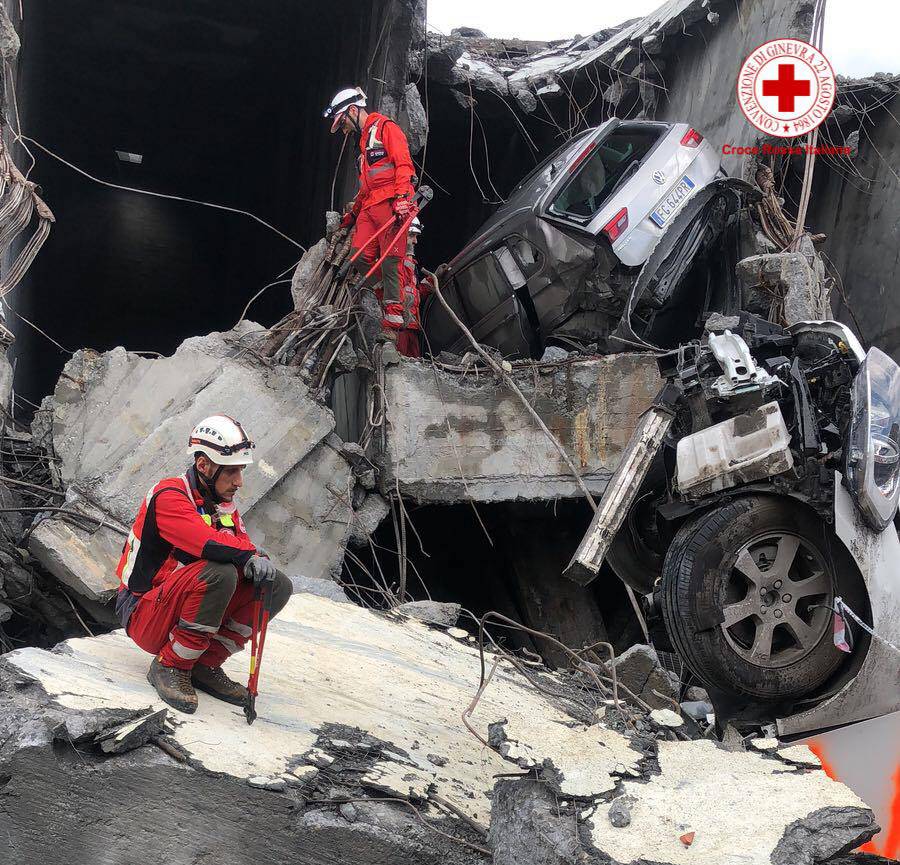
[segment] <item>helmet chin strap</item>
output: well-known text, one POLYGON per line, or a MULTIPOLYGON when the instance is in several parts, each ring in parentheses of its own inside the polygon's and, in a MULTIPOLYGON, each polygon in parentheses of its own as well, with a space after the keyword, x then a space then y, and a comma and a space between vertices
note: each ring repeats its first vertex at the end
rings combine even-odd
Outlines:
POLYGON ((351 123, 355 126, 356 134, 361 136, 362 130, 361 125, 359 121, 359 113, 360 111, 359 106, 352 106, 348 111, 348 116, 352 108, 356 108, 355 114, 351 115, 351 123))
POLYGON ((212 477, 209 477, 197 469, 197 475, 206 487, 212 501, 216 504, 220 504, 223 500, 216 491, 216 483, 224 468, 224 465, 218 465, 212 477))

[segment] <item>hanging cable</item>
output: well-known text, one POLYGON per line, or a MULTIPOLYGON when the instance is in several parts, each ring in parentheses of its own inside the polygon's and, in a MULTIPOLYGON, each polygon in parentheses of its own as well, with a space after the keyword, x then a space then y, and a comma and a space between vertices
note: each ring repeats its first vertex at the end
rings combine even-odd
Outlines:
POLYGON ((344 134, 338 160, 336 165, 331 188, 330 210, 335 211, 335 192, 336 184, 345 151, 348 136, 344 134))
POLYGON ((307 248, 261 218, 250 212, 237 208, 176 195, 156 192, 117 184, 97 178, 54 152, 36 140, 26 135, 20 135, 22 139, 29 142, 54 159, 90 180, 103 186, 122 191, 145 195, 157 198, 193 204, 245 216, 262 225, 303 251, 307 248))

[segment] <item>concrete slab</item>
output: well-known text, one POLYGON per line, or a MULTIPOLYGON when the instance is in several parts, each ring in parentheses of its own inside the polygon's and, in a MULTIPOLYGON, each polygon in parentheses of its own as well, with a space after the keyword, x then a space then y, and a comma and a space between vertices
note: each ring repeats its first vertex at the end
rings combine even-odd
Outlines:
MULTIPOLYGON (((29 647, 6 654, 0 662, 5 697, 0 708, 0 773, 6 778, 0 824, 15 840, 16 850, 56 865, 48 844, 58 845, 72 861, 92 861, 131 825, 149 850, 170 856, 159 861, 199 861, 214 851, 218 862, 239 863, 247 845, 263 844, 254 827, 268 813, 264 835, 279 853, 296 843, 300 862, 434 862, 393 850, 392 855, 331 852, 348 838, 310 830, 347 826, 339 785, 349 783, 413 801, 433 818, 442 802, 482 829, 488 827, 495 774, 508 772, 509 762, 468 733, 459 717, 478 687, 479 652, 424 624, 391 617, 308 594, 296 594, 269 629, 256 724, 247 726, 241 710, 201 694, 196 715, 169 714, 175 726, 166 752, 184 756, 177 763, 148 744, 92 765, 90 752, 67 747, 163 707, 144 678, 150 659, 120 631, 95 638, 69 640, 52 652, 29 647), (95 858, 73 858, 72 846, 93 851, 95 858), (303 764, 323 767, 318 774, 296 772, 303 764), (50 813, 56 821, 52 837, 45 829, 50 813), (236 827, 249 815, 243 838, 236 827), (211 822, 214 834, 196 831, 211 822)), ((767 755, 727 753, 711 742, 639 742, 602 724, 580 725, 503 664, 484 691, 471 719, 476 730, 515 760, 526 760, 562 800, 577 796, 579 813, 565 824, 583 832, 602 861, 721 865, 783 865, 824 861, 848 843, 875 830, 871 814, 853 794, 818 770, 802 771, 767 755), (630 827, 612 827, 600 805, 619 786, 632 798, 630 827), (690 830, 697 837, 688 854, 677 838, 690 830), (813 849, 819 858, 803 859, 813 849)), ((416 821, 400 808, 383 812, 377 822, 365 816, 370 804, 354 801, 352 824, 380 844, 409 836, 416 821)), ((245 675, 246 654, 226 661, 226 670, 237 679, 245 675)), ((478 862, 456 844, 445 862, 478 862)))
POLYGON ((659 774, 647 782, 624 780, 623 791, 636 799, 631 808, 631 823, 627 830, 616 828, 606 818, 594 820, 591 836, 595 845, 619 862, 641 861, 693 865, 807 865, 830 859, 858 836, 862 824, 870 831, 875 824, 864 804, 848 788, 837 786, 821 771, 789 776, 785 764, 754 753, 728 753, 710 741, 658 742, 659 774), (815 820, 815 814, 832 809, 843 812, 845 830, 819 858, 798 858, 780 862, 777 853, 793 835, 797 821, 815 820), (690 831, 696 833, 689 847, 679 839, 690 831))
POLYGON ((83 597, 101 603, 109 601, 119 588, 119 581, 115 574, 115 568, 121 554, 124 538, 108 528, 99 528, 93 532, 86 531, 60 519, 49 519, 40 523, 30 536, 28 549, 40 563, 64 585, 83 597))
MULTIPOLYGON (((333 434, 333 413, 310 397, 306 385, 286 367, 271 370, 239 357, 241 341, 260 328, 246 321, 238 330, 186 340, 170 358, 149 359, 117 349, 102 355, 83 349, 66 366, 52 398, 46 401, 35 423, 35 438, 49 440, 60 459, 61 476, 82 510, 129 527, 141 499, 158 479, 183 472, 190 462, 185 445, 190 428, 202 417, 221 411, 239 418, 257 445, 254 466, 246 472, 238 502, 254 540, 288 573, 314 578, 327 577, 339 572, 349 531, 353 479, 348 462, 339 452, 341 443, 333 434)), ((42 522, 30 538, 30 551, 57 578, 84 597, 103 602, 118 589, 114 573, 123 538, 105 528, 89 533, 58 518, 42 522)))
MULTIPOLYGON (((393 491, 397 482, 403 495, 422 502, 499 501, 579 496, 569 469, 512 392, 489 374, 469 373, 464 377, 439 370, 426 362, 403 361, 385 368, 385 395, 388 417, 378 459, 382 465, 382 490, 393 491)), ((649 405, 662 386, 655 361, 651 355, 630 353, 586 360, 543 365, 523 362, 515 366, 516 380, 543 420, 564 444, 591 491, 602 494, 640 415, 649 405)))
POLYGON ((246 512, 245 522, 249 534, 256 544, 266 550, 282 570, 290 576, 327 577, 339 575, 353 515, 351 506, 353 478, 350 466, 339 451, 340 441, 335 437, 321 443, 254 505, 246 512))
POLYGON ((117 348, 101 355, 86 349, 77 352, 65 367, 52 398, 44 404, 52 413, 52 444, 59 458, 62 480, 126 525, 133 517, 141 497, 160 478, 183 471, 190 461, 185 452, 189 430, 201 418, 221 411, 239 418, 257 445, 254 469, 246 474, 241 501, 246 512, 334 429, 333 414, 309 397, 306 385, 287 368, 268 369, 237 358, 240 350, 239 340, 257 326, 246 322, 239 330, 186 340, 171 357, 150 359, 117 348))
MULTIPOLYGON (((402 766, 421 775, 434 775, 435 767, 425 757, 430 752, 447 758, 432 791, 454 804, 487 830, 494 773, 507 771, 508 765, 498 754, 481 746, 458 719, 478 686, 479 652, 411 619, 401 624, 377 613, 308 594, 296 594, 268 630, 257 722, 248 727, 240 707, 230 706, 201 693, 197 715, 173 714, 178 724, 173 738, 202 768, 242 779, 281 776, 320 744, 317 731, 330 723, 355 727, 391 744, 402 766)), ((145 677, 151 659, 119 630, 101 637, 68 640, 57 653, 30 648, 7 654, 1 663, 38 682, 55 703, 74 714, 100 710, 162 708, 145 677)), ((472 721, 487 737, 487 724, 506 716, 524 725, 528 716, 545 716, 549 722, 561 724, 568 719, 520 679, 497 672, 472 721)), ((229 659, 224 668, 238 681, 247 677, 247 652, 229 659)))

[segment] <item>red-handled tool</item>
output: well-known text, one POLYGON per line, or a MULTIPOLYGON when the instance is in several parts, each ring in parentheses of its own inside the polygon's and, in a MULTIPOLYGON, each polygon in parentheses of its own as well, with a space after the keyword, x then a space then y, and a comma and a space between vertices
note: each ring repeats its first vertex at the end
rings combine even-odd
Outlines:
POLYGON ((247 687, 248 693, 248 701, 243 710, 249 726, 257 717, 255 704, 258 693, 258 684, 267 628, 271 613, 274 581, 266 580, 256 584, 254 590, 253 625, 251 639, 250 674, 247 687))
POLYGON ((418 214, 419 210, 414 208, 410 211, 409 215, 400 226, 397 233, 394 237, 386 250, 369 269, 360 281, 360 285, 364 284, 369 277, 380 267, 384 260, 392 250, 394 243, 403 233, 407 231, 415 218, 418 214))
MULTIPOLYGON (((352 266, 363 253, 366 247, 376 240, 392 225, 396 224, 396 219, 392 216, 374 234, 367 245, 359 247, 341 266, 335 279, 337 283, 343 281, 352 266)), ((406 226, 407 230, 416 214, 433 198, 433 190, 428 185, 421 185, 417 191, 413 200, 414 210, 406 226)), ((404 228, 393 237, 397 239, 404 228)), ((379 266, 383 258, 375 266, 379 266)), ((374 269, 368 273, 373 273, 374 269)))

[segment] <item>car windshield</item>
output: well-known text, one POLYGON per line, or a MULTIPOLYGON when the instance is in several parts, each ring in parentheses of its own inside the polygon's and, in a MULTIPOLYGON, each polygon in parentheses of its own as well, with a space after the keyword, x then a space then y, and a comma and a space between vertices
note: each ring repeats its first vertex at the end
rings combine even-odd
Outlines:
POLYGON ((628 179, 638 168, 643 160, 665 131, 661 127, 631 126, 621 126, 605 137, 601 143, 590 145, 573 177, 561 190, 551 205, 552 212, 586 222, 590 220, 601 208, 620 182, 628 179))

